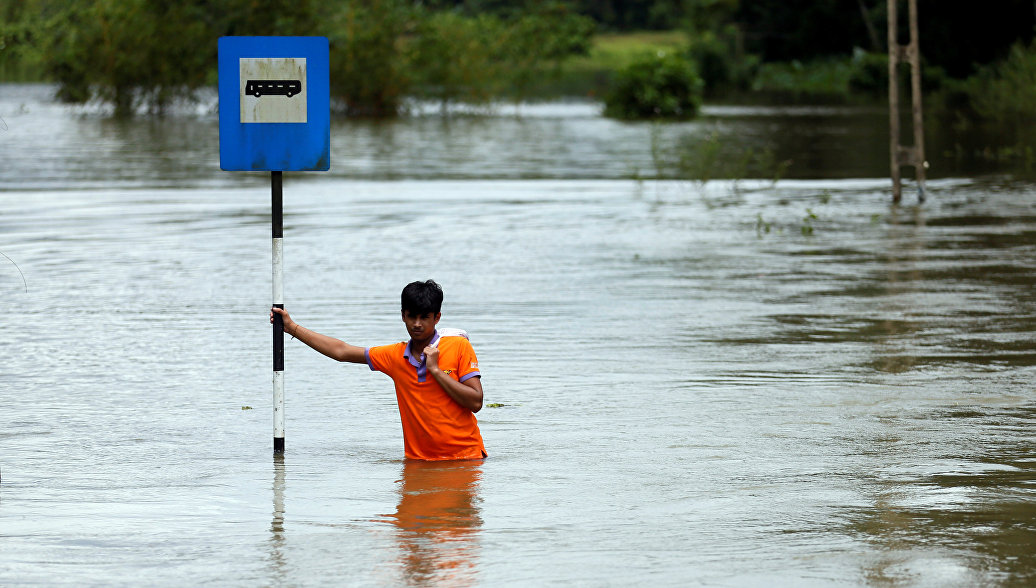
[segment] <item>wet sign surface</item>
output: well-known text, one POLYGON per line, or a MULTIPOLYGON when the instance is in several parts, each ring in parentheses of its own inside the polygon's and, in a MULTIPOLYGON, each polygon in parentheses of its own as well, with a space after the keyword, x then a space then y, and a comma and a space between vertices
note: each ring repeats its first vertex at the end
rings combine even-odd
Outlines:
POLYGON ((219 41, 219 98, 220 166, 223 170, 246 171, 324 171, 330 167, 330 134, 328 40, 324 37, 221 37, 219 41))

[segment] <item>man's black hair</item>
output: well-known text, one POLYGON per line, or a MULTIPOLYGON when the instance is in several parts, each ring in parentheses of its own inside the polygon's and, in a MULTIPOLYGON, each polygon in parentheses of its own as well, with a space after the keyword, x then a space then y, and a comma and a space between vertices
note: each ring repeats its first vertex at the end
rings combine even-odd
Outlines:
POLYGON ((401 310, 413 316, 427 314, 440 314, 443 298, 443 292, 439 284, 432 280, 428 280, 423 282, 419 281, 412 282, 403 289, 401 296, 401 310))

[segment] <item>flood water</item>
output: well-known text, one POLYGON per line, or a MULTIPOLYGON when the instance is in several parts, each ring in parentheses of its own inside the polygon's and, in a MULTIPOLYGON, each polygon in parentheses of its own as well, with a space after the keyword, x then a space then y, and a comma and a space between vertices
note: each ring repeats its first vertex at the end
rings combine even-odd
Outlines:
POLYGON ((272 454, 269 175, 219 171, 216 117, 209 111, 125 122, 51 103, 44 86, 0 86, 0 297, 5 303, 0 353, 0 585, 438 586, 1028 586, 1036 582, 1036 345, 1036 185, 1002 176, 964 176, 935 170, 922 206, 908 189, 903 206, 890 205, 884 139, 866 111, 714 108, 700 121, 660 127, 603 120, 593 104, 550 104, 447 117, 421 111, 393 123, 333 122, 331 172, 284 174, 286 307, 301 324, 361 346, 405 339, 397 308, 399 291, 409 280, 435 278, 447 291, 441 325, 465 328, 479 354, 487 406, 477 415, 490 457, 483 462, 406 463, 391 381, 363 367, 339 364, 286 340, 286 454, 272 454), (790 179, 646 180, 656 161, 651 145, 676 145, 711 132, 733 143, 757 136, 784 156, 818 163, 791 168, 790 179))

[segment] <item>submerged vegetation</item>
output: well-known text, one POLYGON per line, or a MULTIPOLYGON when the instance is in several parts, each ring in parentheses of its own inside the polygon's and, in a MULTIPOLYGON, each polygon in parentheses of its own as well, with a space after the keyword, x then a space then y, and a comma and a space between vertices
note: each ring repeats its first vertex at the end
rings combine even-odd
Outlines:
POLYGON ((605 115, 625 119, 661 118, 676 119, 690 119, 697 115, 702 102, 703 83, 691 62, 677 54, 663 51, 652 54, 646 54, 619 72, 610 92, 605 97, 605 115))
POLYGON ((651 142, 651 157, 654 177, 658 179, 669 179, 689 181, 701 187, 713 180, 720 179, 732 180, 732 187, 736 191, 741 180, 750 178, 765 179, 774 184, 783 178, 793 162, 789 160, 779 160, 772 149, 756 147, 721 138, 721 133, 715 129, 706 129, 702 132, 695 132, 669 144, 663 144, 659 126, 657 122, 652 131, 651 142))
POLYGON ((192 97, 199 88, 216 84, 217 38, 228 35, 325 35, 331 44, 332 98, 348 115, 389 116, 400 113, 405 97, 422 97, 447 102, 483 102, 507 92, 521 98, 533 79, 556 70, 560 59, 587 52, 595 23, 559 2, 535 2, 520 10, 505 12, 469 12, 403 0, 357 0, 323 5, 311 0, 187 0, 171 3, 147 0, 0 0, 0 11, 5 17, 0 29, 0 72, 57 83, 59 99, 76 103, 97 100, 111 104, 118 115, 131 114, 142 108, 161 114, 173 100, 192 97))

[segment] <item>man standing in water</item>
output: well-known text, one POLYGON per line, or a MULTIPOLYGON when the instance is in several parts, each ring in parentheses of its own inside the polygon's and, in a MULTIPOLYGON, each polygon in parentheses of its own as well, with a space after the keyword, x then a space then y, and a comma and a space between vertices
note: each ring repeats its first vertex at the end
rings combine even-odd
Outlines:
POLYGON ((404 436, 405 456, 411 459, 432 460, 479 459, 487 456, 474 413, 482 408, 483 392, 477 358, 464 332, 438 332, 436 326, 440 320, 443 291, 435 281, 409 283, 401 293, 401 314, 410 338, 409 342, 366 348, 355 346, 298 325, 285 310, 272 307, 270 317, 272 323, 275 313, 282 315, 285 332, 317 351, 337 361, 364 364, 391 377, 394 383, 404 436))

